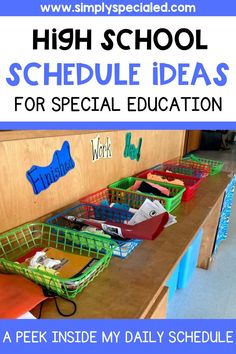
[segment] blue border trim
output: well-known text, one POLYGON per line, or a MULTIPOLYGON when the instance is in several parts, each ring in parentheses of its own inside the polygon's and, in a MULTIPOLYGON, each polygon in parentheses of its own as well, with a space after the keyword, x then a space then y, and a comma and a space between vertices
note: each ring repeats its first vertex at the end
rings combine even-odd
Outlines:
POLYGON ((103 121, 99 122, 0 122, 0 129, 3 130, 45 130, 68 130, 75 129, 86 130, 84 129, 91 130, 97 129, 106 130, 115 129, 120 130, 124 130, 128 129, 137 130, 144 129, 142 130, 165 129, 171 130, 182 129, 190 129, 219 130, 224 129, 236 130, 236 122, 182 122, 184 121, 176 122, 134 122, 130 121, 124 122, 106 122, 103 121))

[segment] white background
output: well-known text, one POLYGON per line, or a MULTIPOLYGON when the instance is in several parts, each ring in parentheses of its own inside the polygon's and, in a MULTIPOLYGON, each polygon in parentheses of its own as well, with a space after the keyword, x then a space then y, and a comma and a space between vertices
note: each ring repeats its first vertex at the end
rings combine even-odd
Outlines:
MULTIPOLYGON (((234 36, 236 32, 236 24, 235 17, 127 17, 120 18, 96 17, 79 18, 72 17, 2 17, 0 23, 0 43, 1 47, 0 66, 0 121, 131 121, 235 121, 236 117, 236 52, 234 36), (100 63, 104 66, 108 63, 121 63, 122 78, 128 78, 128 63, 142 63, 139 72, 140 86, 115 86, 114 83, 104 86, 97 84, 95 80, 81 86, 57 86, 52 79, 50 86, 42 86, 43 70, 35 71, 34 79, 41 81, 40 86, 30 86, 22 81, 17 87, 11 87, 6 82, 6 77, 9 77, 9 67, 13 62, 18 62, 23 66, 30 62, 37 62, 41 64, 49 61, 53 67, 53 63, 86 63, 92 66, 96 63, 100 63), (141 29, 145 35, 147 29, 155 30, 162 27, 167 28, 174 34, 179 28, 184 27, 194 31, 201 28, 202 36, 202 43, 208 45, 208 50, 196 50, 194 47, 186 51, 181 51, 174 45, 169 49, 163 52, 154 47, 150 52, 145 49, 139 50, 122 51, 118 46, 110 51, 104 51, 99 44, 104 41, 103 34, 105 30, 111 28, 116 31, 126 28, 133 29, 141 29), (169 97, 194 96, 223 97, 223 112, 217 112, 182 112, 173 111, 160 112, 127 112, 126 105, 127 96, 146 96, 169 97), (178 86, 176 79, 173 83, 163 86, 152 86, 152 65, 153 61, 167 63, 175 66, 179 63, 191 63, 187 78, 191 81, 192 75, 196 62, 203 62, 210 79, 216 76, 216 66, 222 62, 228 63, 230 70, 226 72, 228 81, 225 86, 219 87, 214 84, 206 86, 203 79, 198 79, 196 86, 178 86), (46 51, 42 49, 32 51, 32 45, 33 29, 40 29, 42 34, 45 29, 56 28, 58 31, 70 27, 83 30, 92 29, 92 41, 93 45, 91 52, 85 49, 77 50, 71 49, 66 51, 56 50, 46 51), (52 112, 50 100, 55 96, 90 96, 106 97, 115 96, 116 105, 121 108, 122 112, 109 112, 105 110, 101 112, 70 112, 69 107, 66 112, 52 112), (14 107, 14 96, 34 97, 42 96, 46 99, 45 112, 27 112, 24 107, 15 112, 14 107)), ((127 43, 134 47, 134 36, 127 37, 127 43)))

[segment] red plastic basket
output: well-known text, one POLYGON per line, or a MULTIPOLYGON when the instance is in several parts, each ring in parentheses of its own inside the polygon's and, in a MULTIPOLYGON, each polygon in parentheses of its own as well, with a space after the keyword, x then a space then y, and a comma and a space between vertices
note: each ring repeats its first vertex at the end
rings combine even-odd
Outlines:
POLYGON ((107 200, 110 204, 111 202, 112 204, 111 195, 109 192, 108 188, 104 188, 100 190, 90 194, 80 199, 80 202, 83 203, 96 204, 100 204, 103 200, 107 200))
POLYGON ((184 182, 184 187, 185 185, 186 190, 183 194, 182 199, 182 201, 188 201, 194 196, 195 192, 200 184, 201 183, 201 179, 196 177, 175 173, 163 171, 153 170, 146 170, 136 175, 136 177, 142 178, 146 179, 149 172, 155 175, 162 176, 166 179, 167 179, 169 184, 174 179, 178 179, 184 182))

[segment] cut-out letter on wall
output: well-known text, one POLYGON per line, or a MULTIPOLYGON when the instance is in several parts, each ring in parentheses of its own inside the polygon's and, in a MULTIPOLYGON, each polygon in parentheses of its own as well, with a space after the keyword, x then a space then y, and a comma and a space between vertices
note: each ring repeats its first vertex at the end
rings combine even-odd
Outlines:
POLYGON ((139 138, 138 146, 136 148, 135 145, 131 143, 131 140, 132 136, 131 132, 127 133, 126 132, 125 141, 125 145, 124 154, 123 154, 125 158, 129 157, 131 160, 135 160, 139 161, 141 154, 142 138, 139 138))
POLYGON ((75 163, 72 158, 70 152, 70 146, 68 141, 65 141, 62 146, 61 150, 56 150, 53 155, 52 161, 49 165, 45 167, 41 167, 34 164, 26 173, 27 178, 31 184, 33 188, 34 194, 38 194, 42 191, 47 189, 51 184, 56 182, 62 177, 66 175, 69 171, 75 167, 75 163))
POLYGON ((102 158, 111 158, 112 156, 112 148, 111 141, 109 137, 106 137, 106 141, 102 143, 100 140, 100 136, 98 135, 96 138, 92 139, 91 138, 92 154, 92 161, 94 162, 102 158))

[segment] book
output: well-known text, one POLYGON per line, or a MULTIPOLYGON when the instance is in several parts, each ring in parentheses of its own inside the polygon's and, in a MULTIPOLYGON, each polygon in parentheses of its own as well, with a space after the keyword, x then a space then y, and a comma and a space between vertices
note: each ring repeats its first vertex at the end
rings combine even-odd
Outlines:
POLYGON ((28 267, 42 270, 47 271, 58 276, 62 278, 72 278, 78 276, 83 273, 86 269, 97 261, 98 259, 83 255, 74 254, 61 250, 51 247, 47 247, 38 252, 38 248, 30 251, 25 256, 18 259, 18 262, 28 267), (31 256, 28 259, 27 256, 31 256))

